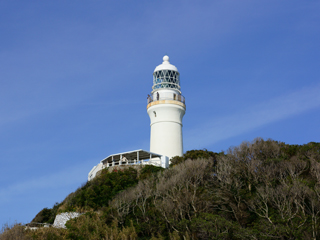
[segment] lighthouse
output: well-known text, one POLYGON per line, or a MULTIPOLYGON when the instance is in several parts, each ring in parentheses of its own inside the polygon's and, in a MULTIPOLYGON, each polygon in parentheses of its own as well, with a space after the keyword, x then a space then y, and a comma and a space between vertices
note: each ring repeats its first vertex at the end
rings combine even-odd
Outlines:
POLYGON ((180 79, 180 75, 177 68, 169 62, 169 56, 163 56, 163 63, 156 67, 153 74, 153 84, 151 93, 148 97, 147 111, 150 118, 150 123, 151 130, 150 139, 150 152, 142 149, 114 154, 110 155, 102 160, 98 165, 94 166, 88 175, 88 182, 95 178, 97 174, 105 168, 115 168, 136 165, 153 165, 165 168, 169 167, 169 159, 175 156, 183 156, 182 119, 186 110, 185 99, 181 94, 180 79))
POLYGON ((150 118, 150 125, 151 129, 150 138, 150 152, 160 154, 171 158, 175 156, 183 156, 183 147, 182 120, 186 110, 185 99, 181 94, 180 79, 180 75, 177 68, 169 62, 169 56, 163 56, 163 63, 156 67, 153 73, 153 83, 151 95, 148 96, 148 100, 147 111, 150 118))

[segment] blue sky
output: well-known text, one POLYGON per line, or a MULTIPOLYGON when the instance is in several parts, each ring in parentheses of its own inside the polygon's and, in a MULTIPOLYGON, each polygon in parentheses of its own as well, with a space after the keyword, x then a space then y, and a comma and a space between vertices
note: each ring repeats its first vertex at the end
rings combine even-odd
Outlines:
POLYGON ((162 63, 162 58, 166 53, 180 72, 182 93, 186 99, 187 111, 183 120, 184 146, 185 150, 206 148, 216 152, 238 145, 243 141, 252 141, 255 137, 269 138, 291 144, 301 144, 320 141, 320 14, 320 2, 315 0, 305 1, 246 0, 242 1, 84 1, 58 1, 0 1, 0 220, 0 224, 17 222, 28 223, 43 207, 51 207, 84 183, 91 168, 110 154, 138 149, 149 149, 150 122, 146 110, 146 98, 152 88, 152 74, 155 67, 162 63))

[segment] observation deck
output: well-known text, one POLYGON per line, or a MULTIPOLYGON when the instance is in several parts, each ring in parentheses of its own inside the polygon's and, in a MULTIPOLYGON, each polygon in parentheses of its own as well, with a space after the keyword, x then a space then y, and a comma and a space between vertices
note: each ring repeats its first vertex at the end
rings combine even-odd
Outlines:
POLYGON ((186 108, 185 103, 185 97, 180 94, 173 93, 169 92, 157 92, 156 94, 152 95, 153 96, 148 95, 147 100, 147 109, 151 106, 158 104, 165 103, 170 103, 179 105, 185 108, 186 108))

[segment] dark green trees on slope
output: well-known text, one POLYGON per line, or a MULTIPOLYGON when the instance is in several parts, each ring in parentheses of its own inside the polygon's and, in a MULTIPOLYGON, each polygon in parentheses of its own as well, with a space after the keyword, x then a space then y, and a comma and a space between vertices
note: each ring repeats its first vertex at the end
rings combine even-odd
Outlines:
MULTIPOLYGON (((304 145, 289 145, 271 140, 256 139, 251 143, 246 141, 237 147, 233 147, 224 153, 215 153, 205 150, 195 150, 189 151, 182 157, 174 157, 170 169, 164 169, 148 166, 139 171, 133 168, 111 173, 105 172, 93 181, 88 183, 70 195, 61 203, 58 211, 82 210, 89 212, 76 219, 70 220, 67 224, 67 230, 59 235, 63 239, 87 239, 110 239, 111 233, 117 235, 112 235, 114 239, 250 239, 320 239, 320 143, 311 143, 304 145)), ((50 212, 46 210, 44 215, 51 217, 50 212)), ((33 237, 38 235, 34 232, 33 237)))
POLYGON ((108 201, 112 199, 117 193, 129 187, 136 185, 138 181, 137 171, 132 168, 121 171, 116 170, 110 173, 105 168, 101 175, 92 181, 88 182, 82 187, 75 192, 71 194, 65 199, 64 203, 64 211, 75 211, 80 209, 85 211, 86 210, 97 210, 108 205, 108 201))

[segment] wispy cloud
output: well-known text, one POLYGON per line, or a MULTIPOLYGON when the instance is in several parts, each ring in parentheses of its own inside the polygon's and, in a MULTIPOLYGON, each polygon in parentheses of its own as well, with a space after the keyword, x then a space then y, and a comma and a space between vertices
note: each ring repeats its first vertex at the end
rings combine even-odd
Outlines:
POLYGON ((7 186, 2 185, 0 191, 0 205, 7 203, 13 199, 18 198, 35 193, 39 193, 39 191, 50 190, 48 189, 54 190, 64 188, 69 188, 75 186, 79 186, 79 184, 86 181, 86 174, 91 170, 91 166, 92 160, 89 160, 71 167, 70 167, 59 172, 56 172, 46 176, 41 176, 23 181, 7 186))
POLYGON ((234 137, 267 124, 288 118, 292 116, 297 115, 314 108, 320 107, 320 85, 310 87, 301 89, 282 96, 271 99, 268 101, 262 102, 245 107, 238 112, 230 115, 211 119, 205 122, 201 125, 185 133, 185 148, 188 149, 192 147, 207 147, 207 146, 229 138, 234 137))

